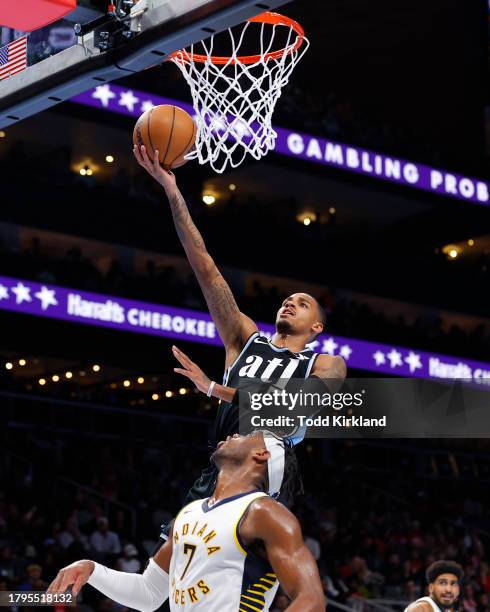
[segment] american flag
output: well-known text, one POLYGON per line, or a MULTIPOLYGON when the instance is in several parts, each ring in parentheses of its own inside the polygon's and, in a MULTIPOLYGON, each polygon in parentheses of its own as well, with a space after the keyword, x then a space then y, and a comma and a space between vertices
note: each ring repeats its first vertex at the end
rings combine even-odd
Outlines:
POLYGON ((23 37, 0 48, 0 80, 4 79, 23 70, 27 67, 27 37, 23 37))

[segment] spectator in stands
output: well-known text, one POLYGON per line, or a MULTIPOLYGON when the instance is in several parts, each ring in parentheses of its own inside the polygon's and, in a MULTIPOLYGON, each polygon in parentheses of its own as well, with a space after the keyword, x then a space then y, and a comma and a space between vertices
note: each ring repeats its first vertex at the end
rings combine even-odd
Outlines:
POLYGON ((140 572, 141 567, 141 563, 138 558, 138 552, 136 548, 133 544, 130 543, 125 545, 124 550, 124 556, 117 560, 116 568, 121 571, 126 572, 132 573, 136 573, 140 572))
POLYGON ((81 543, 84 548, 88 550, 89 546, 87 536, 81 533, 79 529, 76 521, 73 516, 66 521, 64 530, 60 532, 57 536, 58 542, 63 549, 68 548, 73 542, 77 541, 81 543))
POLYGON ((481 593, 478 597, 478 602, 477 611, 480 612, 488 612, 490 609, 490 602, 488 593, 481 593))
POLYGON ((27 579, 19 585, 19 591, 37 591, 41 590, 43 591, 47 589, 48 583, 42 579, 43 569, 39 564, 30 564, 26 569, 27 579))
POLYGON ((121 552, 121 546, 119 536, 114 532, 109 530, 109 523, 107 517, 99 517, 97 520, 97 530, 92 533, 90 537, 90 545, 95 556, 97 556, 97 560, 101 559, 100 563, 104 563, 103 558, 107 563, 107 560, 113 558, 121 552))
POLYGON ((465 612, 477 612, 477 603, 472 585, 466 585, 464 591, 463 604, 463 608, 465 612))
POLYGON ((6 579, 10 581, 14 578, 15 574, 14 564, 14 560, 11 547, 7 545, 0 550, 0 579, 6 579))
POLYGON ((310 535, 305 534, 305 543, 308 548, 312 554, 315 560, 318 562, 321 556, 321 547, 319 542, 317 539, 310 535))

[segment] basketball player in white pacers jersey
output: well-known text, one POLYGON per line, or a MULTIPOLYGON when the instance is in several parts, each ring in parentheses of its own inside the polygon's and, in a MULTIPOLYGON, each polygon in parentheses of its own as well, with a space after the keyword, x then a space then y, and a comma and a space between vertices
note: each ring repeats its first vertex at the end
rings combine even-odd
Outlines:
POLYGON ((459 564, 452 561, 440 560, 430 565, 426 571, 426 577, 428 584, 429 595, 421 598, 410 604, 405 610, 405 612, 455 612, 458 608, 458 602, 460 594, 460 584, 463 577, 463 569, 459 564))
MULTIPOLYGON (((335 379, 340 380, 346 376, 346 366, 342 357, 316 353, 307 347, 324 329, 325 319, 324 311, 316 299, 307 293, 295 293, 284 300, 277 313, 276 320, 276 332, 271 341, 261 335, 255 322, 241 312, 229 287, 206 248, 202 237, 191 218, 185 201, 177 186, 174 174, 163 169, 159 163, 158 151, 154 151, 154 162, 150 161, 144 146, 135 146, 133 152, 138 162, 164 189, 168 198, 177 233, 204 295, 211 315, 226 351, 224 385, 211 383, 207 393, 221 399, 216 418, 213 445, 238 431, 238 402, 230 400, 229 389, 239 389, 241 378, 252 378, 274 383, 280 380, 283 385, 291 378, 335 379)), ((187 501, 210 495, 216 482, 216 472, 212 466, 204 471, 189 493, 187 501)))
POLYGON ((87 581, 106 596, 127 607, 144 612, 156 611, 168 598, 171 612, 259 612, 269 610, 279 584, 291 599, 287 612, 325 612, 325 600, 316 563, 304 542, 298 521, 285 507, 263 491, 273 493, 286 485, 282 475, 290 476, 296 465, 289 466, 288 449, 281 440, 266 432, 255 432, 247 436, 235 435, 220 443, 212 458, 219 470, 217 485, 211 498, 193 501, 182 509, 174 521, 169 537, 150 561, 142 575, 116 571, 89 560, 78 561, 60 571, 47 592, 61 593, 71 586, 76 595, 87 581))

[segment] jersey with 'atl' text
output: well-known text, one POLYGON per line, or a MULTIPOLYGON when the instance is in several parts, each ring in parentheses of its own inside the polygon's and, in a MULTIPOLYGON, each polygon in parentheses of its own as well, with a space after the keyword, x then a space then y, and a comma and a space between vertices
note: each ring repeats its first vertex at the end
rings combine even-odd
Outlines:
MULTIPOLYGON (((224 374, 223 385, 235 388, 240 388, 240 378, 258 379, 272 384, 279 383, 283 388, 291 378, 309 378, 316 358, 319 355, 308 347, 298 353, 294 353, 287 348, 276 347, 272 342, 256 331, 248 340, 236 360, 227 369, 224 374)), ((215 439, 216 443, 238 432, 239 425, 238 402, 221 402, 217 414, 215 425, 215 439)))

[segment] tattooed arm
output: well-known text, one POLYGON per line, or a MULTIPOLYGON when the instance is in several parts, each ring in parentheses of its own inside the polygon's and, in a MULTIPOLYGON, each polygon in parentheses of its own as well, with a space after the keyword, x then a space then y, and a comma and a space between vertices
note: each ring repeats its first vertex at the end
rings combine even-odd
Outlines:
POLYGON ((320 354, 316 359, 313 367, 312 374, 322 379, 334 379, 343 380, 346 375, 346 365, 344 359, 339 356, 332 356, 325 354, 320 354))
POLYGON ((336 392, 342 385, 342 383, 346 376, 347 370, 344 359, 340 356, 332 356, 325 354, 320 354, 316 359, 311 373, 312 377, 318 378, 324 382, 331 393, 336 392))
POLYGON ((176 183, 173 173, 163 170, 158 162, 158 152, 155 151, 154 162, 150 161, 144 147, 140 149, 134 147, 134 153, 138 161, 164 188, 168 198, 176 230, 180 240, 202 290, 211 315, 227 351, 227 366, 233 361, 242 348, 246 340, 257 328, 256 324, 240 311, 228 284, 218 269, 214 261, 207 251, 202 236, 192 220, 185 201, 176 183))

